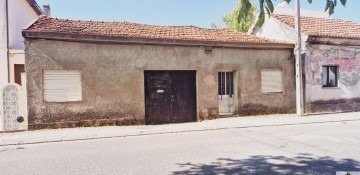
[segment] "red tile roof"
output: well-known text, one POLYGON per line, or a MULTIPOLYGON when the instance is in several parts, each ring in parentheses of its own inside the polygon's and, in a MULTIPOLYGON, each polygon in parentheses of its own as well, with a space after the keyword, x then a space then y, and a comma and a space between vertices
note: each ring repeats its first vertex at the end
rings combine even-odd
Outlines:
MULTIPOLYGON (((328 37, 343 38, 347 38, 360 39, 360 24, 354 23, 350 21, 339 19, 323 18, 305 17, 301 17, 300 22, 302 33, 305 33, 306 35, 313 36, 328 37)), ((274 14, 272 16, 276 19, 288 25, 289 26, 294 28, 295 25, 294 20, 294 16, 291 16, 274 14)))
POLYGON ((64 19, 47 18, 42 17, 28 28, 23 31, 24 33, 51 34, 69 34, 90 36, 105 36, 142 39, 151 39, 172 40, 191 41, 210 42, 239 43, 262 44, 279 44, 290 45, 288 43, 266 39, 243 33, 233 31, 226 29, 209 29, 192 26, 161 26, 149 25, 125 22, 113 22, 91 21, 70 20, 64 19))

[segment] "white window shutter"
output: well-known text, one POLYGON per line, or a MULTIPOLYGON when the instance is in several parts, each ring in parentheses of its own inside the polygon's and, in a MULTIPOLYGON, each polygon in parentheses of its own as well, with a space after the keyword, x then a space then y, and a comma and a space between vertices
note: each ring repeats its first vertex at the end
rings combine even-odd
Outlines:
POLYGON ((283 92, 282 73, 283 72, 279 69, 267 69, 265 70, 261 70, 261 91, 264 93, 278 93, 283 92))
POLYGON ((61 102, 80 101, 82 100, 81 77, 80 71, 72 71, 48 70, 44 70, 44 100, 48 102, 61 102))

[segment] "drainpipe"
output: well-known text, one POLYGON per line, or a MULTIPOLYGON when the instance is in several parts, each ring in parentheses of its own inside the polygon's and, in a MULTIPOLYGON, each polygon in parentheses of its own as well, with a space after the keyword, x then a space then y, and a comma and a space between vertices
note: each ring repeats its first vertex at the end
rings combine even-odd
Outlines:
POLYGON ((7 53, 7 65, 8 79, 8 83, 10 83, 10 63, 9 65, 10 57, 10 48, 9 44, 10 46, 9 39, 9 14, 8 9, 9 11, 8 4, 8 0, 5 1, 6 13, 6 32, 7 44, 6 42, 7 46, 6 45, 7 53))

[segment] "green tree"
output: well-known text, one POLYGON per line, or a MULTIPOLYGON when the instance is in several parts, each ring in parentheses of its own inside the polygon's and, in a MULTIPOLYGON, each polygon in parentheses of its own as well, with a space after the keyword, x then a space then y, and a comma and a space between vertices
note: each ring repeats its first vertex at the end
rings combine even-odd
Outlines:
MULTIPOLYGON (((273 0, 259 0, 259 10, 260 12, 258 16, 258 20, 256 24, 260 28, 263 24, 265 20, 265 10, 266 10, 268 14, 272 14, 274 10, 273 0)), ((240 0, 241 7, 238 14, 237 19, 238 17, 238 21, 240 21, 249 14, 251 13, 251 8, 252 10, 253 6, 250 1, 252 0, 240 0)), ((326 0, 325 3, 326 3, 325 7, 325 11, 329 10, 329 14, 332 15, 337 4, 338 0, 326 0)), ((339 0, 344 7, 345 5, 347 0, 339 0)), ((289 3, 292 0, 282 0, 289 3)), ((307 0, 311 5, 312 1, 313 0, 307 0)))
MULTIPOLYGON (((238 15, 241 8, 241 0, 239 0, 239 1, 232 11, 229 12, 222 16, 222 20, 229 29, 236 31, 243 32, 247 32, 252 25, 253 25, 255 21, 256 7, 255 5, 252 5, 247 14, 243 16, 239 21, 238 19, 238 15)), ((211 27, 214 28, 222 28, 213 23, 211 23, 211 27)))

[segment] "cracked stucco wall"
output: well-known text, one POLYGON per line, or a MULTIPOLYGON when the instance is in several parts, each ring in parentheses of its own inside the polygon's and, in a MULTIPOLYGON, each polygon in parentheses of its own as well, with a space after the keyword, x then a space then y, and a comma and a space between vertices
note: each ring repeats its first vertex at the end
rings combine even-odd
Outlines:
POLYGON ((306 100, 307 112, 330 112, 353 111, 359 110, 359 103, 358 103, 360 96, 360 46, 324 45, 326 44, 307 44, 305 64, 305 73, 306 79, 305 83, 306 91, 306 100), (322 67, 325 65, 334 65, 339 67, 338 87, 329 88, 325 87, 322 87, 322 67))
POLYGON ((288 60, 291 54, 291 49, 243 49, 213 48, 212 54, 205 54, 204 47, 132 45, 89 43, 68 42, 49 40, 26 40, 26 61, 29 119, 30 124, 50 123, 82 120, 122 118, 131 119, 145 119, 144 88, 144 70, 197 70, 197 110, 199 115, 200 111, 208 111, 212 113, 218 113, 217 79, 218 71, 236 71, 236 111, 240 114, 261 114, 269 111, 274 113, 281 112, 293 112, 295 108, 294 85, 295 85, 293 60, 288 60), (42 73, 44 69, 57 70, 81 70, 83 100, 79 102, 55 103, 43 102, 43 77, 42 73), (260 88, 260 69, 281 69, 283 74, 284 93, 262 94, 260 88))

